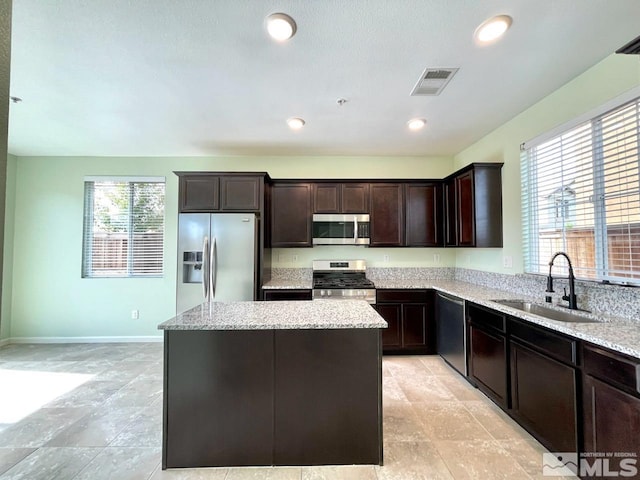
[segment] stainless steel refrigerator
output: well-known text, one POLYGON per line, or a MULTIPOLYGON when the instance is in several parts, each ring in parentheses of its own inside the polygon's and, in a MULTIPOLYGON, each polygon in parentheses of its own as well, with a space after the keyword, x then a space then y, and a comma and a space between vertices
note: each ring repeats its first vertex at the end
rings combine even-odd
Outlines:
POLYGON ((255 214, 240 214, 228 213, 215 214, 185 213, 179 215, 177 294, 176 310, 178 314, 204 302, 254 300, 256 293, 257 269, 258 224, 255 214))

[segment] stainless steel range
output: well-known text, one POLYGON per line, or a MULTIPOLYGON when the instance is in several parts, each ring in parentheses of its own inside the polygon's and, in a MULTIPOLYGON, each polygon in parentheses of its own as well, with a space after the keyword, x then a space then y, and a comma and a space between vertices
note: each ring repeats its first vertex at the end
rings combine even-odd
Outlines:
POLYGON ((317 260, 312 263, 313 271, 313 288, 312 299, 353 299, 364 300, 372 304, 376 304, 376 292, 374 284, 366 278, 366 264, 364 260, 317 260))

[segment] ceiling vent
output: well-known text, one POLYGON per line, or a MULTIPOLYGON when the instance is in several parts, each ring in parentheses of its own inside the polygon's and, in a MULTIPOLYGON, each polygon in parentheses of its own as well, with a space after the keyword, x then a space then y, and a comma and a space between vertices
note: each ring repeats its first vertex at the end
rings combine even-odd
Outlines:
POLYGON ((439 95, 458 70, 458 68, 427 68, 423 73, 411 92, 411 96, 434 96, 439 95))
POLYGON ((627 44, 615 51, 615 53, 622 54, 640 54, 640 36, 639 36, 627 44))

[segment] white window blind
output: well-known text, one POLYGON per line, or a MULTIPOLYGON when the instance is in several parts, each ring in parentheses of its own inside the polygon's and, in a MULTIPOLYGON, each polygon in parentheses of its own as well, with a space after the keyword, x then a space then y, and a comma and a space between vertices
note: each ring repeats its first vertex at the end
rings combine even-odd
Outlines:
POLYGON ((82 277, 140 277, 161 276, 163 272, 164 220, 164 204, 165 182, 164 178, 116 178, 102 179, 95 177, 85 179, 84 206, 84 226, 82 272, 82 277))
POLYGON ((639 167, 640 99, 635 99, 538 144, 529 145, 522 151, 522 194, 525 271, 532 273, 547 273, 549 260, 555 251, 564 251, 571 257, 576 276, 585 279, 623 283, 640 284, 640 172, 639 167))

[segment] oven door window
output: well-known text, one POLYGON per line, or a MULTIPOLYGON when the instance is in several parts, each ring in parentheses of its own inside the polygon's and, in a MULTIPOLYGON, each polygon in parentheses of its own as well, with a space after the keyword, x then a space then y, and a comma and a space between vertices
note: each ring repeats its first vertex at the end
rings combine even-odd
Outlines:
POLYGON ((327 238, 325 239, 333 238, 338 239, 349 238, 354 239, 354 234, 355 222, 316 222, 313 223, 313 238, 327 238))

